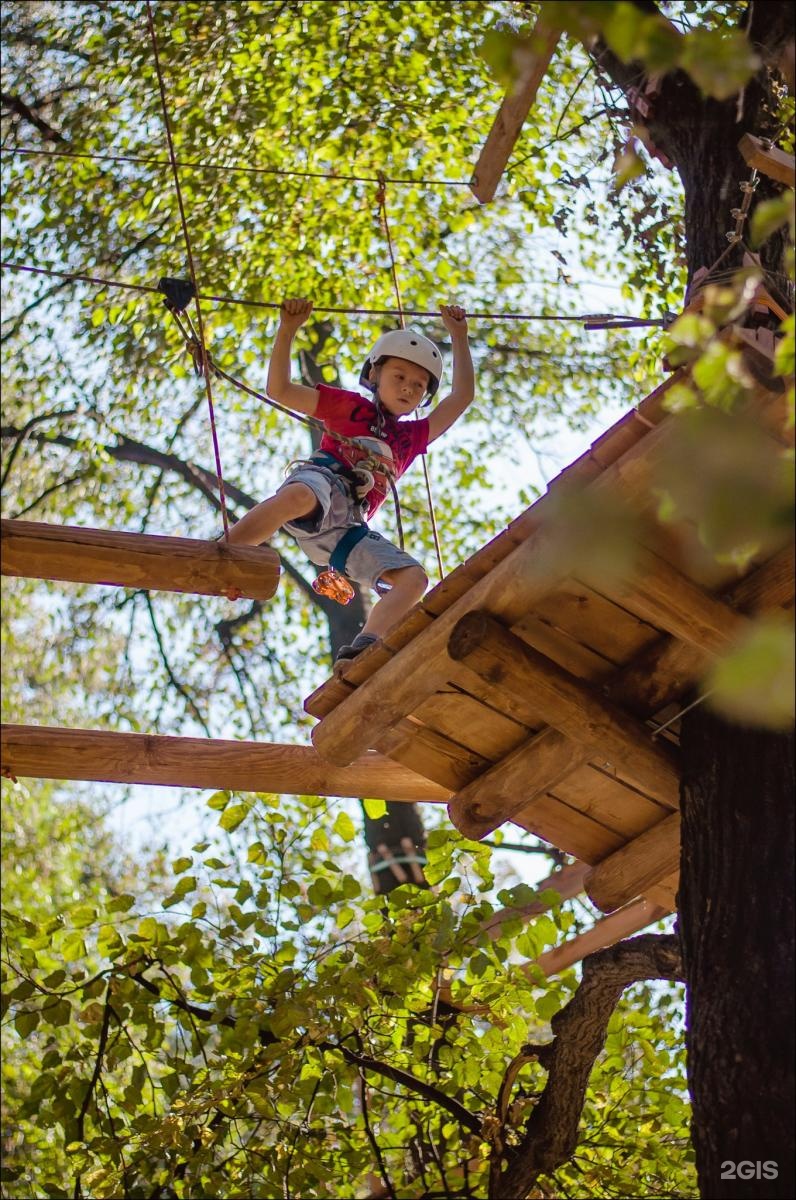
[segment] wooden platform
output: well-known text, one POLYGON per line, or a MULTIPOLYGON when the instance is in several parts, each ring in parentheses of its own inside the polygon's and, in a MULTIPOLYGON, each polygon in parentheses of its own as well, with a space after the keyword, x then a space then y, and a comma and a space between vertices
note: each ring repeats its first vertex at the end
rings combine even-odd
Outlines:
MULTIPOLYGON (((677 724, 655 737, 656 725, 668 721, 713 656, 745 629, 746 615, 792 606, 794 565, 791 545, 766 547, 742 575, 706 553, 688 523, 660 526, 651 481, 655 463, 671 444, 674 419, 663 405, 669 390, 684 377, 678 371, 549 484, 546 494, 434 589, 401 623, 307 698, 305 709, 319 719, 312 738, 320 754, 341 765, 371 747, 454 793, 448 807, 452 822, 469 837, 479 838, 509 820, 591 865, 585 888, 599 908, 609 913, 643 896, 656 911, 674 909, 679 856, 679 779, 677 724), (599 572, 588 559, 562 550, 561 498, 573 484, 583 488, 583 500, 598 507, 619 498, 644 521, 632 574, 614 575, 599 572)), ((726 334, 740 346, 757 383, 748 405, 778 450, 788 440, 787 407, 781 380, 771 377, 771 333, 734 329, 726 334)))
POLYGON ((0 525, 2 540, 2 574, 10 576, 109 585, 136 589, 169 591, 265 600, 273 596, 277 590, 280 574, 279 555, 269 547, 232 546, 222 542, 210 542, 184 538, 63 526, 3 519, 0 525))

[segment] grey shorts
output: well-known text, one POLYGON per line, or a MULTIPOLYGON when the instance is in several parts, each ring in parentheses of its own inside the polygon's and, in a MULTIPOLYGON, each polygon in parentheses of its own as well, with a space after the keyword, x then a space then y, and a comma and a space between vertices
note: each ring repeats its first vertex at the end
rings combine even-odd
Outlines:
MULTIPOLYGON (((352 498, 348 488, 341 478, 323 466, 302 465, 293 470, 282 485, 299 482, 308 486, 317 497, 321 511, 314 516, 285 524, 283 528, 294 537, 308 558, 317 565, 327 566, 333 552, 343 535, 353 526, 364 524, 361 506, 352 498)), ((374 589, 385 571, 410 567, 421 567, 420 563, 375 531, 370 530, 349 553, 346 564, 345 573, 348 578, 361 585, 374 589)))

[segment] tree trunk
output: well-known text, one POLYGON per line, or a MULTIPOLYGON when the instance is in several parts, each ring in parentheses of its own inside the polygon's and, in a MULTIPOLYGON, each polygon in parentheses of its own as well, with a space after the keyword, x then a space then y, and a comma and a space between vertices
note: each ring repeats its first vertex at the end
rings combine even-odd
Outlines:
POLYGON ((729 725, 700 705, 683 719, 682 863, 679 899, 680 931, 687 982, 687 1027, 688 1077, 693 1106, 692 1130, 701 1195, 710 1199, 794 1196, 793 1114, 794 1013, 793 1008, 794 950, 793 921, 794 792, 793 737, 729 725))

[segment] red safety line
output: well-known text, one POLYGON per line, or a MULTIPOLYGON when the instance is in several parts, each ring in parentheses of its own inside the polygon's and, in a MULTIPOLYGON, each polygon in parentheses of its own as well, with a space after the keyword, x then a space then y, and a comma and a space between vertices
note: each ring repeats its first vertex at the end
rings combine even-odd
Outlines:
MULTIPOLYGON (((388 216, 386 200, 386 179, 382 176, 379 181, 379 189, 377 193, 377 200, 380 205, 384 228, 390 257, 392 277, 401 329, 405 328, 404 312, 398 279, 396 263, 388 216)), ((439 572, 440 582, 444 577, 444 569, 439 538, 426 453, 421 456, 427 494, 429 515, 439 572)))
POLYGON ((194 289, 199 341, 202 357, 202 372, 205 383, 217 477, 224 534, 226 540, 229 536, 229 527, 219 446, 216 427, 210 376, 210 367, 206 349, 198 286, 180 185, 166 100, 165 88, 160 63, 151 5, 151 0, 146 0, 147 19, 152 45, 168 145, 169 157, 173 173, 191 281, 194 289))

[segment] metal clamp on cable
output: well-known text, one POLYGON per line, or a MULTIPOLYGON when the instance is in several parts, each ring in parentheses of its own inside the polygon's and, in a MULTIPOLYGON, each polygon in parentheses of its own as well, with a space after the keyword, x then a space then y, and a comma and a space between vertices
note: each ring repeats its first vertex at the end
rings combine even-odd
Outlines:
POLYGON ((184 313, 191 301, 197 296, 191 280, 163 277, 158 281, 158 291, 163 294, 165 307, 172 313, 184 313))

